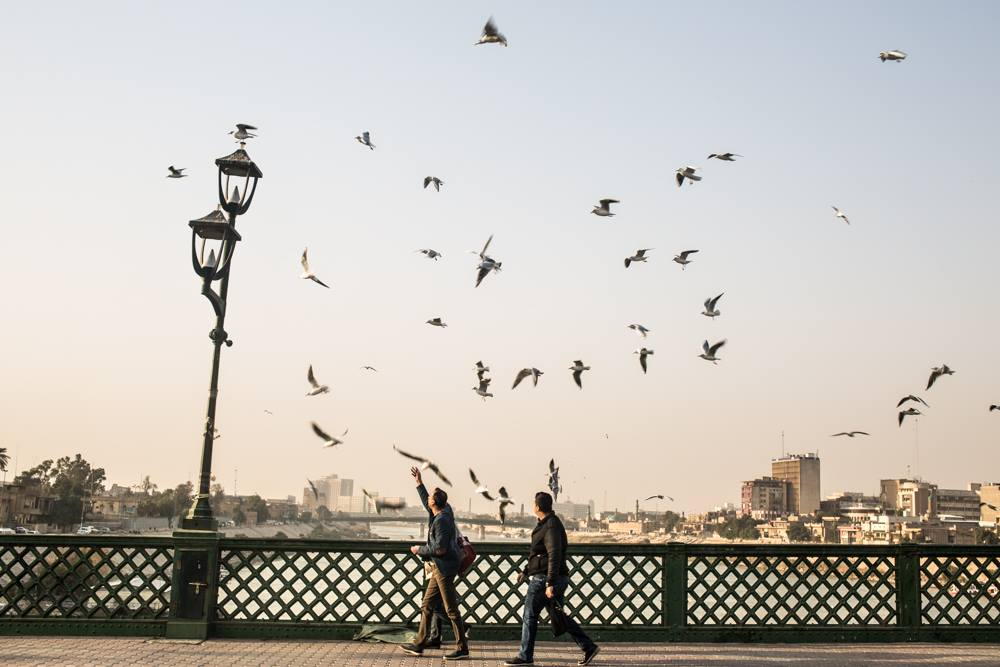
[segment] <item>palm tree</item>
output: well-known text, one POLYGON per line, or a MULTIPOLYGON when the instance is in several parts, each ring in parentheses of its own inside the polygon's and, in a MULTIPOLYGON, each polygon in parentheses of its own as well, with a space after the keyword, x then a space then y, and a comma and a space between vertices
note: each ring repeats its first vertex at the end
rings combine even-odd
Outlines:
POLYGON ((9 460, 9 456, 5 447, 0 447, 0 471, 6 472, 9 460))

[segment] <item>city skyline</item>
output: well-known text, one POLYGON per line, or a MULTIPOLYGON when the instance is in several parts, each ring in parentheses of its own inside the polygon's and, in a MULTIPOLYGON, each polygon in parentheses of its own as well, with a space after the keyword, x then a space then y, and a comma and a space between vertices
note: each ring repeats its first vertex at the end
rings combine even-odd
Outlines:
POLYGON ((1000 438, 997 349, 984 345, 1000 328, 993 287, 1000 230, 992 222, 997 137, 983 131, 1000 112, 994 69, 1000 50, 989 30, 1000 17, 996 4, 846 3, 835 7, 636 4, 630 11, 590 4, 488 6, 482 3, 403 7, 256 6, 233 17, 226 8, 179 2, 166 6, 118 5, 104 12, 66 2, 55 10, 17 4, 0 30, 8 134, 0 170, 8 232, 0 257, 7 280, 0 442, 24 470, 47 458, 79 453, 119 481, 149 475, 196 481, 207 387, 211 312, 190 269, 187 222, 215 208, 214 159, 236 148, 226 133, 238 121, 262 128, 247 150, 265 173, 252 211, 242 219, 226 328, 236 345, 224 351, 213 471, 222 482, 239 467, 239 486, 273 498, 303 486, 302 470, 330 470, 412 498, 408 466, 391 445, 432 457, 451 476, 456 507, 474 493, 465 470, 472 466, 494 488, 505 484, 519 504, 545 486, 547 461, 555 456, 571 495, 622 509, 655 492, 674 496, 670 510, 691 512, 738 499, 740 481, 766 472, 760 461, 788 452, 818 451, 823 459, 823 487, 871 491, 873 480, 922 475, 950 488, 998 477, 983 470, 1000 438), (490 235, 504 270, 474 289, 475 249, 490 235), (908 392, 923 395, 932 408, 897 427, 895 402, 908 392), (510 42, 509 49, 471 46, 491 12, 510 42), (495 397, 484 403, 471 391, 479 358, 493 367, 495 397), (323 450, 308 426, 313 419, 335 434, 351 427, 343 446, 323 450), (705 338, 729 340, 717 367, 696 357, 705 338), (249 53, 244 64, 217 34, 221 24, 239 32, 249 53), (677 189, 672 172, 683 164, 699 165, 705 180, 677 189), (299 279, 299 256, 308 245, 312 267, 332 289, 299 279), (306 370, 311 363, 332 393, 306 399, 306 370), (520 367, 543 369, 538 387, 508 388, 520 367), (930 368, 943 362, 957 370, 923 393, 930 368), (649 262, 624 269, 620 260, 640 247, 653 247, 649 262), (598 199, 618 198, 613 219, 589 214, 598 199), (592 366, 578 390, 567 369, 576 358, 592 366), (704 299, 722 292, 719 319, 699 315, 704 299), (683 272, 669 257, 687 247, 702 250, 683 272), (893 47, 911 54, 903 63, 879 62, 878 53, 893 47), (552 49, 552 29, 573 13, 574 25, 552 49), (704 158, 719 150, 746 156, 730 164, 704 158), (710 43, 728 45, 728 57, 699 56, 710 43), (654 348, 645 376, 632 350, 654 348), (845 428, 871 431, 869 438, 829 438, 845 428), (440 192, 420 187, 429 173, 445 181, 440 192), (187 168, 188 179, 165 179, 170 164, 187 168), (652 329, 645 341, 625 327, 635 321, 652 329), (435 263, 414 251, 430 246, 445 255, 435 263), (353 140, 371 130, 374 152, 353 140), (450 324, 445 330, 423 324, 438 315, 450 324), (833 204, 850 215, 850 226, 833 216, 833 204))

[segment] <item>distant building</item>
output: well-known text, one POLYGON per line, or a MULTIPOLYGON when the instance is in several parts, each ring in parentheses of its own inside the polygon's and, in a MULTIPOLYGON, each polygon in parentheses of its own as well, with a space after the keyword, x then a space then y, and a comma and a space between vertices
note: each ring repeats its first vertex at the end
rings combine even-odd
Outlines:
POLYGON ((787 511, 792 514, 807 515, 817 512, 820 508, 820 460, 817 454, 811 453, 802 455, 792 454, 771 461, 771 477, 780 480, 786 480, 791 483, 787 501, 787 511))
POLYGON ((934 490, 936 489, 935 485, 920 480, 902 479, 882 479, 880 483, 880 499, 887 510, 893 510, 901 516, 912 517, 920 517, 924 515, 936 515, 937 511, 934 490))
MULTIPOLYGON (((995 507, 1000 508, 1000 482, 994 482, 980 485, 980 502, 987 503, 995 507)), ((1000 511, 990 509, 987 505, 984 504, 980 509, 980 521, 996 525, 1000 520, 1000 511)))
POLYGON ((22 525, 34 525, 42 522, 45 516, 49 514, 52 504, 57 497, 50 493, 47 487, 37 483, 13 484, 0 484, 0 526, 11 527, 22 525))
POLYGON ((315 512, 319 506, 324 506, 332 512, 339 511, 347 512, 356 511, 360 512, 364 509, 350 509, 353 507, 362 505, 361 501, 354 502, 354 480, 339 478, 336 473, 314 481, 318 494, 318 498, 313 493, 311 488, 307 485, 303 488, 302 497, 302 509, 306 511, 315 512))
POLYGON ((936 512, 939 517, 955 517, 967 520, 979 521, 981 516, 980 507, 980 496, 975 490, 947 489, 940 489, 934 488, 936 499, 936 512))
POLYGON ((553 503, 553 509, 556 514, 565 519, 581 520, 585 520, 589 518, 593 515, 594 507, 594 501, 590 500, 587 504, 568 501, 562 502, 557 502, 553 503))
POLYGON ((298 516, 299 510, 299 506, 296 502, 294 496, 288 496, 283 499, 265 499, 270 519, 284 521, 294 521, 298 516))
POLYGON ((756 520, 770 520, 789 514, 788 502, 792 484, 787 480, 770 477, 763 477, 757 479, 743 482, 741 490, 741 515, 749 516, 756 520))

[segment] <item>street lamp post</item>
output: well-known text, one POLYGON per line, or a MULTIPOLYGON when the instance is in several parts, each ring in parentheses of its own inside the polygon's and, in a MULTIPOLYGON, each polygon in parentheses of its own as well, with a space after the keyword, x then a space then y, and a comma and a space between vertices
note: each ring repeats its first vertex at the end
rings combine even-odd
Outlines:
POLYGON ((236 229, 237 217, 246 213, 254 197, 258 180, 263 174, 246 152, 245 145, 242 141, 238 150, 214 161, 218 168, 218 189, 219 207, 207 215, 189 222, 192 232, 192 264, 197 275, 202 278, 202 293, 211 303, 216 316, 216 323, 209 336, 213 344, 213 356, 207 414, 205 425, 198 490, 194 502, 181 521, 181 529, 215 531, 217 526, 210 503, 211 470, 220 363, 222 345, 231 346, 232 342, 224 327, 230 274, 235 246, 242 239, 236 229), (214 281, 221 281, 218 293, 211 287, 214 281))

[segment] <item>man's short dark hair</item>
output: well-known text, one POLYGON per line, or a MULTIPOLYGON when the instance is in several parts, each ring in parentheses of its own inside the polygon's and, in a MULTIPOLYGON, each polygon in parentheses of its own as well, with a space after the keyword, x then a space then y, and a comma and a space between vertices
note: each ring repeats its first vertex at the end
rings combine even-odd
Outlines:
POLYGON ((548 492, 539 492, 535 494, 535 503, 541 512, 548 513, 552 511, 553 505, 553 498, 548 492))
POLYGON ((444 490, 440 488, 435 488, 432 494, 435 506, 439 508, 443 508, 447 504, 448 496, 444 490))

